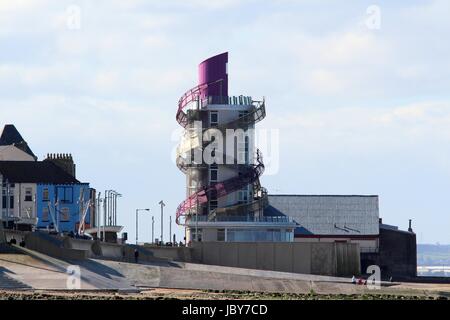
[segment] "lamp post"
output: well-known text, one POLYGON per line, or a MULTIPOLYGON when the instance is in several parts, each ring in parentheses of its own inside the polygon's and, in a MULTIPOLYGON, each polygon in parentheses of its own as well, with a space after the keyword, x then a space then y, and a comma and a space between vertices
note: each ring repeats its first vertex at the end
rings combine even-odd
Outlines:
POLYGON ((141 211, 149 211, 151 210, 147 208, 145 209, 136 209, 136 238, 135 236, 136 240, 136 246, 138 243, 138 212, 141 211))
POLYGON ((111 205, 112 207, 110 220, 112 225, 116 226, 117 224, 117 198, 122 196, 123 195, 114 190, 111 190, 111 205))
POLYGON ((172 233, 171 228, 172 230, 172 219, 170 215, 169 218, 169 242, 172 242, 173 245, 172 233))
POLYGON ((117 199, 118 197, 122 197, 122 194, 118 193, 116 193, 115 202, 115 211, 114 224, 117 225, 117 216, 118 218, 117 211, 117 199))
POLYGON ((152 231, 151 235, 152 239, 151 243, 154 244, 154 217, 152 214, 152 231))
POLYGON ((161 246, 163 243, 163 209, 165 205, 162 199, 159 203, 161 207, 161 237, 160 235, 161 246))
POLYGON ((103 242, 106 242, 106 230, 107 220, 109 216, 110 206, 109 201, 110 197, 109 193, 114 190, 105 190, 103 206, 103 242))
POLYGON ((97 236, 97 240, 100 240, 100 212, 101 204, 100 204, 102 200, 101 197, 101 192, 98 193, 98 194, 96 206, 96 218, 97 236))

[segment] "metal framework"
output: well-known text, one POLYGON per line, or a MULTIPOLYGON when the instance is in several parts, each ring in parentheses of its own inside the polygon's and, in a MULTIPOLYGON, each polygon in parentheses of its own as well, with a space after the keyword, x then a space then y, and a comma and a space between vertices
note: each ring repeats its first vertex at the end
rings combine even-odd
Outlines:
MULTIPOLYGON (((190 209, 196 208, 200 205, 207 203, 211 194, 215 194, 219 198, 223 197, 231 193, 239 190, 251 184, 256 192, 257 196, 251 203, 217 209, 212 211, 207 219, 213 219, 217 214, 242 212, 242 210, 247 210, 252 212, 261 211, 267 204, 267 192, 259 185, 259 178, 264 171, 264 166, 261 152, 257 150, 255 158, 255 163, 242 166, 241 174, 224 181, 217 182, 201 188, 186 199, 179 205, 176 211, 176 224, 185 224, 180 221, 180 217, 189 215, 190 209)), ((189 113, 185 111, 190 103, 195 103, 198 111, 203 105, 207 105, 212 102, 214 103, 227 104, 239 101, 242 97, 204 97, 203 102, 201 95, 203 91, 210 85, 218 83, 223 80, 219 80, 210 83, 197 86, 189 90, 179 99, 176 117, 177 122, 185 129, 190 122, 189 113)), ((265 117, 265 102, 264 101, 251 101, 253 108, 249 113, 237 119, 224 124, 213 126, 215 129, 241 128, 260 121, 265 117)), ((198 166, 198 164, 187 163, 180 153, 178 153, 176 162, 179 169, 185 173, 189 167, 198 166)), ((210 129, 210 127, 202 129, 204 131, 210 129)))

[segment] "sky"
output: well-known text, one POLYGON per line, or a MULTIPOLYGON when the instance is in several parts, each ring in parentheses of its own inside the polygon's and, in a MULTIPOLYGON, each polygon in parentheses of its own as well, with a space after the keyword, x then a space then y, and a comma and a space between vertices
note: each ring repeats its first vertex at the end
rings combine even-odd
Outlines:
MULTIPOLYGON (((180 129, 175 119, 178 98, 197 83, 197 65, 212 55, 228 51, 229 92, 233 95, 252 95, 256 101, 265 96, 267 116, 257 127, 278 133, 277 166, 260 180, 271 194, 379 194, 380 214, 384 222, 406 229, 410 218, 419 243, 450 243, 450 58, 450 2, 445 0, 427 1, 389 1, 247 0, 147 0, 50 1, 46 0, 12 1, 0 0, 0 126, 13 122, 40 160, 48 153, 72 153, 77 165, 77 178, 99 190, 114 189, 123 194, 118 203, 119 224, 124 225, 130 239, 135 239, 135 208, 149 208, 151 212, 140 212, 139 241, 151 241, 151 215, 155 216, 155 237, 159 236, 160 224, 159 200, 165 201, 164 232, 167 241, 170 215, 174 221, 175 209, 185 196, 185 177, 175 165, 172 156, 180 129)), ((180 241, 184 234, 183 229, 173 223, 172 228, 180 241)))

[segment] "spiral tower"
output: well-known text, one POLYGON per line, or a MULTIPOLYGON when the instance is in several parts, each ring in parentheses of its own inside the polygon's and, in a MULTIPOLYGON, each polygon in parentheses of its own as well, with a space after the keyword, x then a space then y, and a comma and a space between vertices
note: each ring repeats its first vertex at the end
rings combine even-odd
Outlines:
POLYGON ((260 221, 267 205, 267 193, 258 180, 265 170, 261 152, 254 147, 254 126, 266 116, 264 99, 257 101, 248 96, 228 96, 228 74, 227 69, 228 53, 222 53, 203 61, 199 66, 199 84, 188 91, 179 99, 176 120, 185 129, 183 137, 178 147, 176 163, 179 169, 186 174, 186 198, 178 207, 176 213, 176 223, 186 226, 186 241, 221 240, 220 229, 199 228, 199 223, 210 226, 212 222, 236 221, 260 221))

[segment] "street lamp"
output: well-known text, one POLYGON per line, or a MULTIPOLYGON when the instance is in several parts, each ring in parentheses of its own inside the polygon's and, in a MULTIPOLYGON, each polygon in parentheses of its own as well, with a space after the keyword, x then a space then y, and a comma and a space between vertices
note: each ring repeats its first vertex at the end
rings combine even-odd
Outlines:
POLYGON ((161 207, 161 237, 160 235, 161 246, 163 243, 163 209, 165 205, 162 199, 159 203, 161 207))
POLYGON ((97 228, 97 239, 100 240, 100 210, 101 204, 100 204, 102 200, 101 197, 101 192, 99 192, 98 195, 96 203, 96 210, 95 208, 96 218, 95 225, 97 228))
POLYGON ((173 243, 171 244, 174 245, 172 237, 172 219, 170 215, 169 218, 169 242, 173 243))
POLYGON ((109 218, 110 206, 109 202, 110 198, 110 192, 114 191, 112 190, 105 190, 104 196, 103 207, 103 242, 106 242, 106 231, 107 219, 109 218))
POLYGON ((151 243, 154 244, 154 217, 152 214, 152 231, 151 235, 152 239, 151 243))
POLYGON ((136 209, 136 246, 138 243, 138 212, 141 211, 149 211, 151 210, 147 208, 145 209, 136 209))
POLYGON ((110 218, 112 221, 112 225, 116 226, 117 224, 117 198, 122 196, 123 195, 114 190, 111 191, 112 203, 112 218, 110 218))

